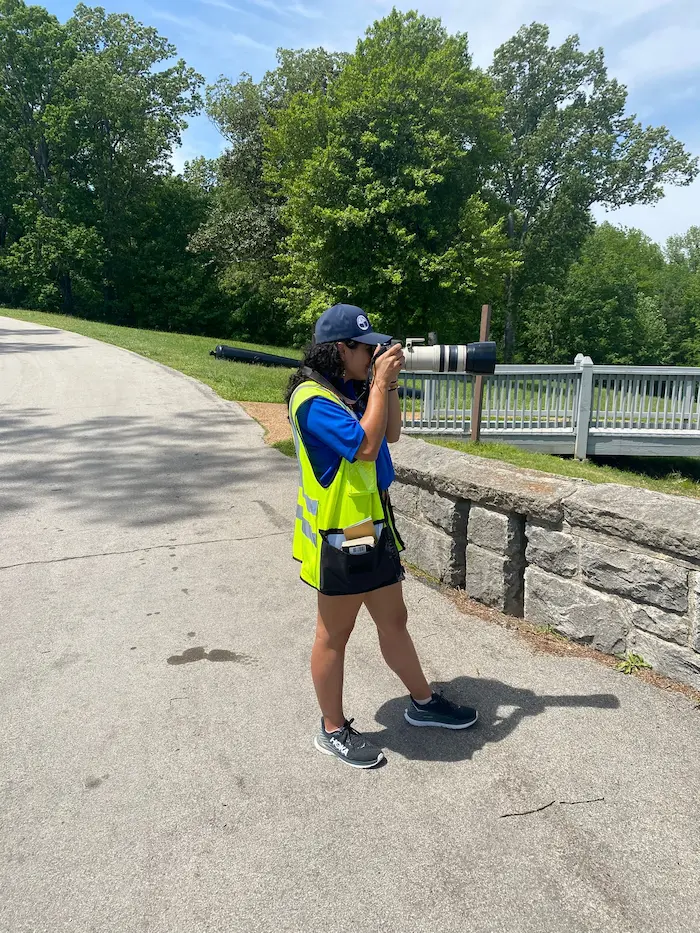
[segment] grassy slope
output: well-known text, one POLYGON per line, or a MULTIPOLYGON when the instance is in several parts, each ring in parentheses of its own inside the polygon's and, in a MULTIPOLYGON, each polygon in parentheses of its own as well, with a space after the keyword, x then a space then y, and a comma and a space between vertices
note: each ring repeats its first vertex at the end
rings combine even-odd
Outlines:
POLYGON ((242 401, 283 402, 285 389, 291 371, 283 368, 264 367, 219 360, 209 356, 209 352, 219 343, 232 343, 236 346, 296 357, 300 355, 298 350, 245 343, 228 338, 219 339, 129 328, 54 314, 0 308, 0 314, 25 321, 70 331, 127 349, 176 369, 209 385, 224 399, 242 401))
MULTIPOLYGON (((218 339, 128 328, 53 314, 0 308, 0 314, 35 323, 71 331, 128 349, 187 374, 207 384, 225 399, 241 401, 282 402, 290 370, 219 361, 207 354, 218 343, 232 343, 237 346, 297 357, 299 350, 243 343, 232 338, 218 339)), ((615 466, 569 460, 544 454, 531 453, 509 445, 484 443, 475 447, 467 443, 440 441, 442 445, 483 457, 559 475, 583 478, 595 483, 617 483, 700 498, 700 460, 636 460, 624 458, 625 470, 615 466)), ((294 457, 292 441, 281 441, 275 447, 294 457)))

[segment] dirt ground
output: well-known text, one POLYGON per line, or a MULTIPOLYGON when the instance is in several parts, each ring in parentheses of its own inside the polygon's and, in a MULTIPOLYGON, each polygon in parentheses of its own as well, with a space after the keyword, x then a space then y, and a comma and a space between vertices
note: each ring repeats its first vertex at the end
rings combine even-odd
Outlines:
POLYGON ((282 403, 265 403, 243 402, 240 403, 247 413, 262 425, 266 431, 265 442, 271 445, 283 440, 291 440, 292 436, 287 414, 287 406, 282 403))

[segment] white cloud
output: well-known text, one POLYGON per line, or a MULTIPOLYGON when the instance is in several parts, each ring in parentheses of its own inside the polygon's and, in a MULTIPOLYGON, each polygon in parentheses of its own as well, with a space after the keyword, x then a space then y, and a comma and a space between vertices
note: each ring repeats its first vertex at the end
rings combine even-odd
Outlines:
POLYGON ((244 11, 240 8, 232 5, 224 0, 200 0, 201 3, 205 5, 227 10, 232 12, 243 13, 244 11))
POLYGON ((308 19, 320 19, 324 17, 321 11, 308 7, 301 3, 298 2, 287 8, 290 13, 295 14, 308 19))
POLYGON ((282 8, 276 3, 272 0, 249 0, 249 2, 259 7, 270 10, 278 14, 282 14, 283 12, 282 8))
POLYGON ((662 30, 650 34, 640 41, 625 48, 618 57, 615 70, 623 82, 629 85, 645 83, 661 77, 691 71, 700 70, 700 28, 690 28, 679 25, 671 25, 662 30))
MULTIPOLYGON (((283 7, 272 0, 248 0, 249 3, 261 9, 268 10, 279 16, 298 16, 310 20, 323 19, 323 13, 319 10, 307 6, 301 2, 297 2, 290 6, 283 7)), ((260 16, 253 10, 234 5, 224 0, 198 0, 205 5, 218 8, 245 15, 260 16)), ((262 19, 267 19, 263 15, 262 19)))
POLYGON ((189 35, 197 38, 205 44, 214 44, 218 46, 234 45, 254 49, 270 51, 271 47, 254 39, 246 34, 210 26, 205 22, 194 17, 181 17, 164 11, 152 10, 151 13, 154 17, 178 26, 187 31, 189 35))

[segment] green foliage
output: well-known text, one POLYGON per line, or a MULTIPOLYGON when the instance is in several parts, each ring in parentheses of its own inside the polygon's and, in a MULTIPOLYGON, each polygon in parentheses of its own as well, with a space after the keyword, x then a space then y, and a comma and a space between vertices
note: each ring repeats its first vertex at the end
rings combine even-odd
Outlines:
POLYGON ((126 14, 112 14, 80 4, 64 26, 40 7, 27 6, 20 0, 0 0, 0 173, 3 183, 0 198, 0 267, 13 292, 29 304, 73 313, 168 327, 181 325, 182 316, 171 302, 190 305, 189 321, 199 328, 198 300, 202 294, 202 278, 185 252, 188 238, 202 217, 187 220, 194 196, 183 183, 171 184, 169 158, 189 115, 198 110, 200 77, 181 60, 173 61, 176 49, 151 28, 142 25, 126 14))
POLYGON ((471 65, 465 36, 449 36, 437 20, 395 11, 369 29, 329 91, 295 96, 266 133, 266 178, 285 202, 281 214, 288 231, 279 257, 284 271, 284 300, 291 318, 307 330, 320 309, 337 300, 349 300, 368 309, 382 327, 401 334, 437 327, 446 338, 464 336, 475 328, 477 304, 483 295, 498 293, 502 276, 512 261, 506 250, 498 216, 493 214, 481 193, 502 140, 497 121, 500 109, 490 81, 471 65))
POLYGON ((280 217, 281 200, 271 193, 263 177, 265 129, 275 125, 279 115, 297 94, 324 93, 343 67, 346 56, 317 49, 294 51, 280 49, 277 56, 278 67, 265 75, 260 83, 254 83, 249 75, 243 74, 235 84, 223 77, 207 90, 207 112, 231 145, 207 171, 201 163, 198 167, 200 184, 209 184, 212 195, 209 215, 191 239, 194 252, 209 254, 221 288, 229 297, 233 308, 230 325, 243 337, 277 341, 285 339, 288 329, 285 312, 278 304, 279 288, 276 259, 284 233, 280 217))
MULTIPOLYGON (((627 88, 607 76, 602 49, 587 53, 580 51, 578 36, 571 36, 559 47, 549 46, 549 27, 536 23, 523 28, 496 51, 490 73, 504 97, 503 128, 510 140, 494 184, 508 211, 508 232, 513 245, 525 250, 530 239, 551 239, 550 224, 562 214, 558 203, 564 199, 567 213, 582 218, 594 202, 614 208, 625 204, 654 203, 662 197, 664 184, 688 185, 698 173, 698 163, 664 127, 642 127, 634 115, 625 115, 627 88)), ((520 275, 513 275, 508 283, 505 328, 506 359, 514 355, 519 301, 524 289, 536 282, 526 262, 520 275)), ((581 236, 580 219, 571 228, 569 258, 573 260, 581 236)))
POLYGON ((641 655, 634 653, 630 653, 626 655, 617 655, 619 662, 615 667, 616 671, 629 675, 644 669, 652 669, 652 666, 645 661, 641 655))
POLYGON ((602 50, 583 52, 576 36, 550 47, 548 27, 533 23, 499 48, 487 74, 472 66, 465 35, 451 35, 437 19, 394 10, 370 28, 350 56, 318 49, 278 51, 277 66, 257 82, 244 73, 234 82, 223 76, 206 91, 206 109, 229 144, 218 160, 195 159, 176 179, 169 162, 189 117, 199 109, 201 79, 158 32, 131 17, 79 4, 67 22, 21 0, 0 0, 0 300, 133 326, 211 334, 235 332, 242 339, 304 343, 319 312, 337 300, 364 305, 379 326, 402 337, 437 330, 443 342, 475 338, 481 303, 494 305, 493 330, 508 357, 529 362, 569 362, 581 350, 603 363, 700 363, 700 227, 670 239, 664 252, 640 233, 593 224, 590 206, 656 202, 667 184, 688 184, 698 172, 697 162, 665 128, 644 127, 626 111, 627 89, 607 76, 602 50))
POLYGON ((640 231, 619 229, 603 223, 594 230, 584 242, 579 259, 573 262, 561 283, 530 290, 523 308, 523 345, 531 362, 571 362, 578 351, 590 355, 596 363, 627 364, 662 364, 668 355, 668 329, 656 295, 656 281, 666 268, 662 250, 640 231))

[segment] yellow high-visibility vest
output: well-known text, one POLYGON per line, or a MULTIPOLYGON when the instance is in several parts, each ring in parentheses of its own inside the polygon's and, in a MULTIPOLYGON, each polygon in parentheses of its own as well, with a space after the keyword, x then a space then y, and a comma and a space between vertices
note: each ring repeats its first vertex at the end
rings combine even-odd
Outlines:
POLYGON ((399 552, 404 548, 395 526, 388 498, 378 491, 376 462, 358 460, 351 462, 342 457, 336 475, 326 489, 318 482, 305 447, 297 418, 300 407, 311 398, 322 397, 343 408, 356 418, 355 414, 336 393, 309 379, 296 387, 289 401, 289 413, 300 472, 292 556, 301 563, 300 578, 322 593, 329 595, 344 595, 364 592, 394 583, 401 578, 399 552), (373 520, 377 545, 363 557, 354 557, 340 547, 345 539, 343 529, 369 519, 373 520))

